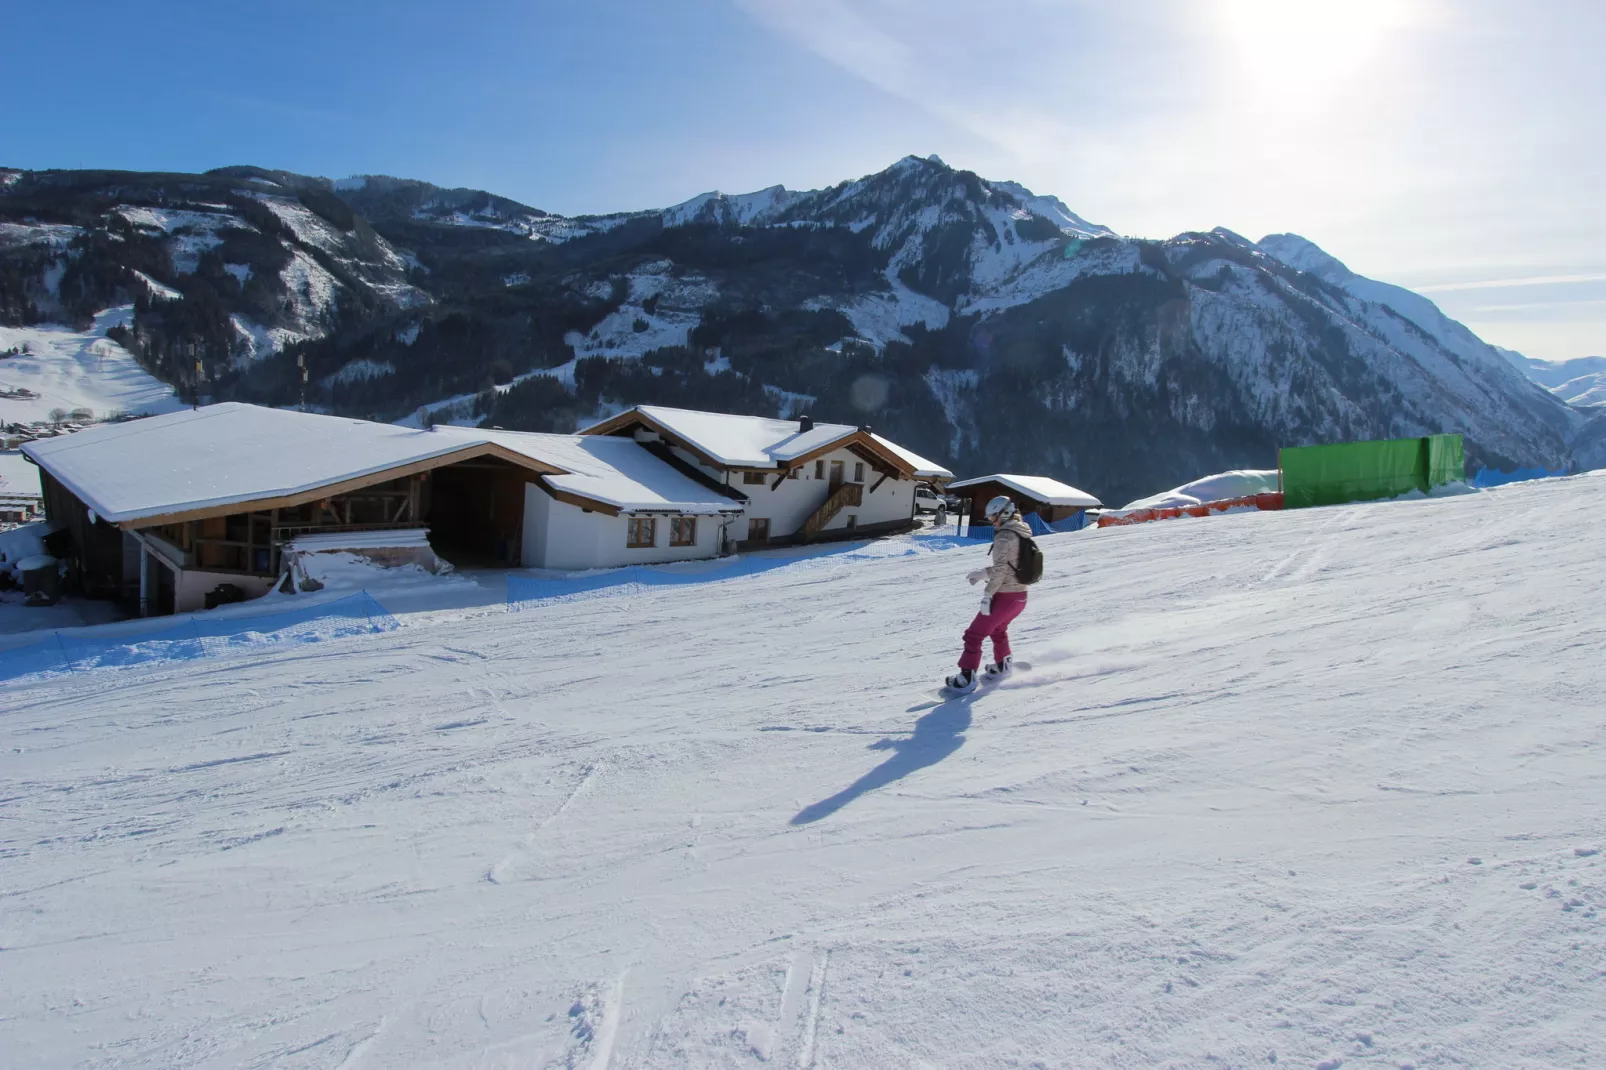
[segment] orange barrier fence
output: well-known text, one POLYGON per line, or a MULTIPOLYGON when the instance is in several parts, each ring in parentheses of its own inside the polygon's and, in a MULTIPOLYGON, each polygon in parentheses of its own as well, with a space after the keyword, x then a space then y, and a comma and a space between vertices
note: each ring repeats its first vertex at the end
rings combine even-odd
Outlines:
POLYGON ((1186 506, 1140 509, 1120 516, 1108 514, 1099 516, 1098 527, 1126 526, 1156 520, 1178 518, 1184 516, 1203 517, 1236 509, 1280 510, 1284 508, 1284 495, 1277 491, 1186 506))

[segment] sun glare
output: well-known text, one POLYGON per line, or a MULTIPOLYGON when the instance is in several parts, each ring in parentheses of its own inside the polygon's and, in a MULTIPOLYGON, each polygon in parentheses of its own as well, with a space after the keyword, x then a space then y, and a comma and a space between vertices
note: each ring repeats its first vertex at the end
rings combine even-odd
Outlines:
POLYGON ((1276 88, 1285 101, 1307 102, 1311 96, 1325 93, 1335 83, 1359 73, 1388 42, 1392 33, 1411 23, 1417 6, 1409 0, 1218 0, 1219 29, 1234 47, 1239 72, 1259 88, 1276 88))

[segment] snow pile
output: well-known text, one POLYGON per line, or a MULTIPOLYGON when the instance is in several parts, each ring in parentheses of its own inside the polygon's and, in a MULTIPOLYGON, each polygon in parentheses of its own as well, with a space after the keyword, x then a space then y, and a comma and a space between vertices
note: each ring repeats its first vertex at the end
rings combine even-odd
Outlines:
POLYGON ((316 581, 315 589, 338 591, 366 590, 379 596, 415 588, 442 589, 468 582, 453 573, 451 566, 445 565, 439 570, 433 570, 416 563, 391 565, 379 562, 364 553, 348 550, 303 553, 297 557, 298 583, 308 579, 316 581))
POLYGON ((42 520, 0 532, 0 574, 8 575, 14 584, 21 584, 20 566, 23 561, 44 554, 43 536, 52 528, 42 520))
POLYGON ((1173 489, 1128 503, 1122 511, 1156 508, 1174 508, 1246 497, 1280 490, 1279 470, 1235 470, 1201 478, 1173 489))
POLYGON ((969 701, 933 697, 974 603, 963 576, 985 559, 983 546, 553 601, 534 612, 410 617, 398 631, 220 657, 203 664, 84 674, 1 692, 0 1048, 14 1066, 185 1066, 1000 1067, 1585 1067, 1605 1065, 1606 797, 1606 660, 1583 655, 1606 644, 1606 543, 1586 536, 1606 506, 1606 476, 1524 483, 1470 497, 1235 515, 1217 521, 1043 537, 1049 569, 1014 632, 1023 670, 969 701))

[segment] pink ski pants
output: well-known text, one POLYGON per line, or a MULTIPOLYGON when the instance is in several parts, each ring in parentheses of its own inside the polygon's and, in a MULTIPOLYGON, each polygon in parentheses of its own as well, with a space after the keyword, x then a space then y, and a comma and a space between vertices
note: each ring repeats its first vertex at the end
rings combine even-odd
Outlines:
POLYGON ((958 663, 959 669, 975 671, 981 666, 984 641, 991 637, 995 661, 1000 661, 1011 653, 1007 628, 1026 607, 1027 592, 1001 592, 993 595, 990 613, 977 615, 963 634, 963 652, 958 663))

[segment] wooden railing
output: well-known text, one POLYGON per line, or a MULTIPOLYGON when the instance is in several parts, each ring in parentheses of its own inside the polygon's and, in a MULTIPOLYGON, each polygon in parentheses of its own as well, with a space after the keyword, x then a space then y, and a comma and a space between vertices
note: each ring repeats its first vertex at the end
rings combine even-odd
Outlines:
POLYGON ((822 529, 846 506, 861 506, 864 487, 859 483, 843 483, 830 493, 824 502, 805 522, 800 533, 802 541, 809 541, 822 529))

